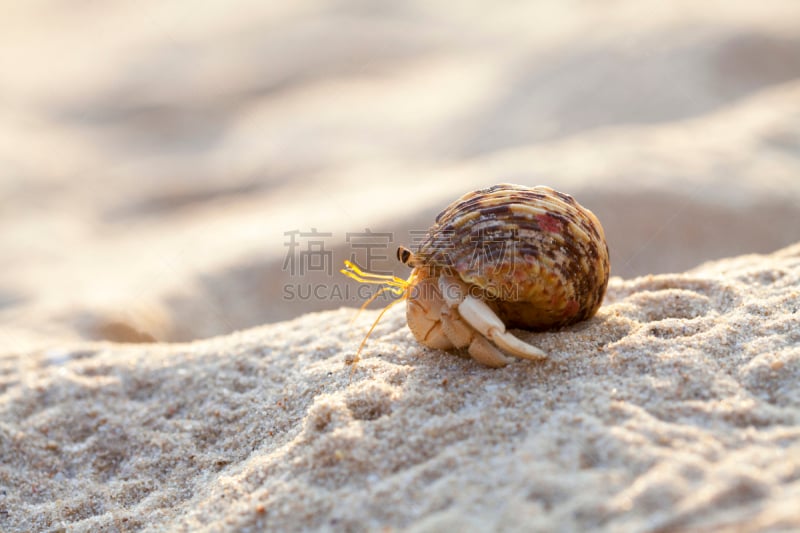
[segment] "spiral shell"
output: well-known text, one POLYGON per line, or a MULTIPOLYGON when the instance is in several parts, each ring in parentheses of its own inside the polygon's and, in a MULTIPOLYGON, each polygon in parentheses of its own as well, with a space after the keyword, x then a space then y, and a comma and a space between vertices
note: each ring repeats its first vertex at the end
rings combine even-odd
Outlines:
POLYGON ((590 318, 600 306, 606 290, 610 271, 609 255, 603 228, 595 215, 580 205, 570 196, 545 186, 528 187, 508 184, 501 184, 465 194, 441 212, 414 254, 414 266, 434 271, 447 270, 454 272, 469 286, 472 295, 488 303, 507 326, 535 330, 560 327, 590 318))

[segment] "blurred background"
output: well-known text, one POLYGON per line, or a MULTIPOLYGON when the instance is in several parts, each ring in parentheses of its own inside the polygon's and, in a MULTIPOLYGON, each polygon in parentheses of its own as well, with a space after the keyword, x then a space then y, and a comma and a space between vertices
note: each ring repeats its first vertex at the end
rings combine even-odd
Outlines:
POLYGON ((609 239, 613 275, 626 277, 685 270, 711 259, 752 252, 770 252, 800 239, 800 1, 657 1, 625 0, 513 2, 375 1, 211 2, 76 2, 35 0, 2 3, 0 30, 0 352, 83 339, 183 341, 217 335, 322 309, 359 305, 366 294, 336 272, 351 257, 370 269, 409 275, 393 258, 397 244, 409 245, 443 207, 467 191, 497 183, 545 184, 569 193, 600 217, 609 239))

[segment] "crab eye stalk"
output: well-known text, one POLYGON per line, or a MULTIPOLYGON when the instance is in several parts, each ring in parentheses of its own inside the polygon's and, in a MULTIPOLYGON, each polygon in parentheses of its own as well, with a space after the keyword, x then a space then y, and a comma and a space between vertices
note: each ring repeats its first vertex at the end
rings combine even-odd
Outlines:
POLYGON ((397 259, 402 263, 408 265, 411 260, 413 255, 410 250, 402 246, 397 248, 397 259))

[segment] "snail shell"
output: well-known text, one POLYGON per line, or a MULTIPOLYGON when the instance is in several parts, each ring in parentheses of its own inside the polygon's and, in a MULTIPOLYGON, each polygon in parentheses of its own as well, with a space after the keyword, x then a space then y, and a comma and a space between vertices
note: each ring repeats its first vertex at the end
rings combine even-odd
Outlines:
POLYGON ((595 215, 568 195, 545 186, 528 187, 509 184, 501 184, 465 194, 441 212, 414 254, 406 257, 406 262, 417 269, 428 269, 428 277, 440 271, 454 272, 469 288, 470 295, 486 302, 506 326, 535 330, 561 327, 592 317, 600 306, 607 287, 610 269, 609 256, 603 228, 595 215))

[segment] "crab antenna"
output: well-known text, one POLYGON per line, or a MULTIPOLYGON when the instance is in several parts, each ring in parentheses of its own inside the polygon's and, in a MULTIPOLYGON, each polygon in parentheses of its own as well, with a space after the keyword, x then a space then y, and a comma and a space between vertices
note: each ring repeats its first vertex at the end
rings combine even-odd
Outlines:
POLYGON ((352 262, 345 260, 345 269, 340 270, 341 273, 361 283, 368 283, 386 285, 377 291, 366 301, 362 305, 351 321, 351 323, 357 318, 358 314, 362 311, 381 294, 388 291, 397 296, 403 295, 410 284, 411 277, 407 280, 391 275, 385 275, 368 272, 362 270, 352 262))
POLYGON ((398 299, 392 301, 383 308, 374 322, 364 337, 360 344, 353 362, 354 365, 359 359, 359 356, 368 339, 375 328, 385 313, 394 305, 402 299, 398 299))
POLYGON ((350 278, 361 283, 367 283, 385 285, 365 302, 362 306, 360 310, 362 310, 378 296, 385 291, 389 291, 398 296, 406 292, 411 282, 411 277, 407 280, 391 275, 385 275, 362 271, 358 266, 349 261, 345 260, 346 269, 341 269, 340 272, 350 278))
POLYGON ((379 274, 363 271, 352 261, 344 260, 345 268, 340 270, 342 274, 358 282, 384 285, 364 303, 353 318, 353 321, 363 309, 377 298, 381 294, 388 291, 401 298, 392 301, 383 308, 374 322, 364 337, 357 351, 353 364, 359 360, 359 356, 369 337, 385 313, 395 304, 406 296, 408 288, 411 285, 414 273, 406 280, 396 276, 379 274))
POLYGON ((346 268, 339 271, 352 279, 361 283, 386 284, 386 285, 403 290, 406 289, 409 283, 408 281, 393 275, 385 275, 362 271, 358 266, 350 261, 346 260, 344 262, 346 268))
POLYGON ((399 288, 387 286, 388 287, 383 287, 377 291, 368 299, 362 305, 359 309, 359 312, 362 311, 379 296, 383 293, 387 291, 391 292, 396 295, 399 296, 403 294, 403 290, 399 288))

